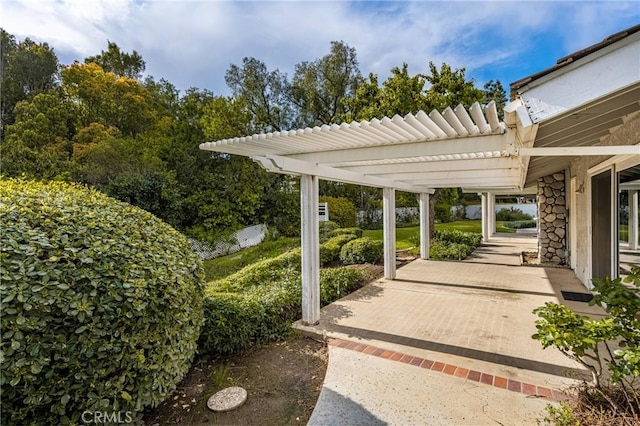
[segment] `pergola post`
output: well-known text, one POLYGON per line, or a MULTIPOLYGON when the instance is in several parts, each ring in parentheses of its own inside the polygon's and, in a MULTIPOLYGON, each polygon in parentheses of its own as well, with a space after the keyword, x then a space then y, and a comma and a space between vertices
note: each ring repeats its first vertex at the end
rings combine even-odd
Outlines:
POLYGON ((429 209, 429 193, 420 193, 419 196, 420 229, 420 255, 421 259, 429 259, 430 239, 429 209))
POLYGON ((301 223, 302 291, 302 324, 307 325, 314 325, 318 323, 320 318, 320 282, 319 273, 320 269, 319 250, 319 219, 318 210, 319 190, 317 176, 302 174, 300 179, 301 223))
POLYGON ((481 195, 481 214, 482 236, 484 242, 489 241, 489 235, 488 212, 488 193, 484 192, 481 195))
POLYGON ((629 214, 628 223, 628 237, 629 249, 634 250, 638 250, 639 247, 638 242, 639 225, 638 220, 639 192, 638 190, 629 190, 628 193, 629 214))
POLYGON ((494 193, 488 192, 488 223, 489 227, 488 234, 489 237, 493 236, 496 232, 495 207, 496 198, 494 193))
POLYGON ((396 226, 395 203, 395 188, 384 187, 383 190, 383 229, 384 251, 384 276, 388 279, 395 279, 396 273, 396 253, 395 249, 396 243, 396 226))

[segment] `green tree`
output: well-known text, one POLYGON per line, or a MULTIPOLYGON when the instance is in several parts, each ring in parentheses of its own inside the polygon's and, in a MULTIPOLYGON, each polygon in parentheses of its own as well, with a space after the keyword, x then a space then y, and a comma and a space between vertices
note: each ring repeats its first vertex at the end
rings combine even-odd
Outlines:
POLYGON ((288 83, 285 75, 278 70, 269 71, 264 63, 254 58, 244 58, 242 66, 233 64, 226 73, 225 80, 236 99, 245 103, 252 116, 252 123, 256 130, 264 132, 286 130, 291 129, 295 120, 293 106, 288 95, 288 83))
POLYGON ((2 144, 2 173, 7 176, 17 176, 24 174, 33 178, 50 179, 70 170, 71 146, 69 139, 73 132, 72 120, 74 112, 74 105, 67 103, 56 90, 48 93, 39 93, 30 100, 24 100, 17 103, 14 109, 15 117, 15 122, 6 128, 5 139, 2 144))
POLYGON ((0 79, 1 91, 0 89, 1 109, 1 122, 3 127, 14 122, 13 110, 17 103, 28 98, 47 91, 56 86, 59 66, 58 59, 53 49, 46 43, 37 43, 29 38, 17 43, 15 37, 0 28, 1 49, 2 63, 0 79))
POLYGON ((118 45, 114 42, 108 41, 108 47, 106 51, 102 51, 98 55, 85 58, 84 63, 96 63, 106 72, 110 72, 122 77, 139 80, 146 67, 146 64, 142 57, 134 50, 132 53, 122 52, 118 45))
POLYGON ((299 123, 300 127, 337 123, 346 112, 344 100, 353 97, 362 79, 358 66, 356 50, 343 42, 332 41, 330 51, 327 55, 312 62, 302 62, 296 65, 293 79, 290 88, 291 97, 294 104, 298 107, 299 123))
POLYGON ((496 103, 498 113, 501 120, 504 118, 504 112, 503 110, 507 102, 506 93, 500 81, 489 80, 483 87, 485 92, 485 96, 484 103, 485 105, 492 101, 496 103))
POLYGON ((443 63, 439 70, 433 62, 429 62, 430 74, 425 76, 426 80, 430 85, 426 92, 427 105, 429 110, 436 109, 440 111, 444 110, 448 106, 454 107, 460 104, 468 108, 475 102, 483 102, 485 98, 485 93, 483 90, 476 88, 473 80, 467 80, 465 76, 465 69, 463 68, 452 70, 448 64, 443 63))
POLYGON ((97 122, 107 126, 117 127, 123 134, 134 136, 148 129, 157 118, 153 106, 151 93, 135 79, 124 77, 120 77, 113 73, 104 71, 100 66, 95 63, 81 64, 76 62, 62 70, 62 86, 69 99, 78 105, 78 118, 80 127, 88 126, 90 123, 97 122))

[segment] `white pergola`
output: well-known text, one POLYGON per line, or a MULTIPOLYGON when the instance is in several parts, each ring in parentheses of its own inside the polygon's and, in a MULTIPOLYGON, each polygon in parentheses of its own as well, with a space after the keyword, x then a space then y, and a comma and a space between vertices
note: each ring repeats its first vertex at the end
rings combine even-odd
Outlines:
POLYGON ((318 180, 322 179, 382 188, 383 194, 384 273, 386 278, 395 279, 395 190, 419 193, 421 257, 427 259, 429 255, 429 196, 435 188, 456 187, 481 193, 483 206, 483 236, 486 241, 495 225, 493 207, 496 193, 532 193, 524 185, 529 159, 521 150, 532 147, 537 128, 531 121, 523 105, 516 102, 506 107, 504 123, 499 120, 495 102, 483 107, 475 102, 468 111, 461 105, 438 112, 410 114, 366 121, 263 134, 203 143, 201 149, 251 157, 268 171, 300 176, 302 239, 303 323, 314 324, 319 320, 319 259, 318 180))
POLYGON ((416 114, 288 131, 267 133, 200 144, 201 149, 251 157, 268 171, 300 176, 302 239, 302 322, 315 325, 320 317, 318 202, 318 180, 322 179, 383 188, 383 222, 385 278, 395 279, 395 190, 419 193, 421 258, 429 258, 429 196, 435 188, 460 187, 466 192, 476 192, 482 195, 482 229, 485 242, 495 229, 494 207, 496 194, 534 194, 538 178, 567 168, 571 162, 580 156, 640 155, 640 143, 631 141, 632 145, 604 146, 599 142, 612 130, 640 112, 640 26, 613 36, 596 45, 559 60, 556 66, 511 84, 513 101, 504 108, 504 122, 500 122, 494 102, 483 107, 476 102, 468 111, 462 106, 428 113, 421 111, 416 114))

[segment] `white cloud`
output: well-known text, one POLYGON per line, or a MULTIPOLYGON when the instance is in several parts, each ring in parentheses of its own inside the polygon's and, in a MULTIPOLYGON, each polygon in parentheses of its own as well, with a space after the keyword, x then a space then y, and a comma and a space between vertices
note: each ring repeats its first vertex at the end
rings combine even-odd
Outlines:
POLYGON ((105 49, 107 39, 116 43, 126 51, 137 50, 146 61, 148 73, 158 78, 165 78, 183 89, 193 86, 212 89, 217 93, 226 93, 224 74, 230 63, 240 63, 243 57, 252 56, 264 61, 270 69, 277 68, 291 75, 295 64, 304 60, 313 60, 327 53, 331 40, 342 40, 357 50, 362 73, 375 72, 384 80, 391 68, 408 62, 411 72, 426 72, 428 61, 446 62, 455 67, 467 67, 467 74, 494 65, 498 76, 500 69, 517 66, 524 60, 523 53, 532 54, 531 37, 553 36, 566 54, 580 49, 638 20, 640 13, 637 3, 609 2, 355 2, 272 2, 84 0, 3 0, 0 15, 0 26, 21 39, 27 36, 53 45, 63 62, 96 54, 105 49))

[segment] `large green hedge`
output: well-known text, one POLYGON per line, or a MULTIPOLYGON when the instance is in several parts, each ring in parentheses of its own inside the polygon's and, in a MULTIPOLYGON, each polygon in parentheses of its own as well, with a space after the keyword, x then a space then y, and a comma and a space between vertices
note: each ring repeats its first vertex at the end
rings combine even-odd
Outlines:
POLYGON ((151 214, 83 187, 57 182, 47 183, 19 180, 1 180, 0 184, 1 244, 1 310, 2 337, 1 348, 2 424, 52 424, 79 423, 82 412, 130 412, 135 419, 145 407, 157 405, 172 391, 188 370, 195 353, 197 341, 203 321, 203 275, 199 259, 191 251, 186 238, 151 214))

